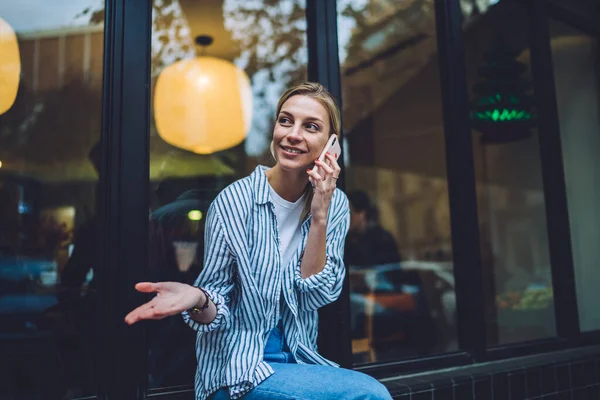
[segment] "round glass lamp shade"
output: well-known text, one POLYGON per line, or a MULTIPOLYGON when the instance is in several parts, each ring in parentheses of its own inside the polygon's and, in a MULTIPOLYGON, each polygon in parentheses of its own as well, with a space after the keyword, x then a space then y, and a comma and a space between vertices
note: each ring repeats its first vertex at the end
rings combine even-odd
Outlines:
POLYGON ((174 146, 200 154, 208 154, 230 148, 243 142, 250 128, 252 112, 252 95, 250 82, 245 72, 226 60, 212 57, 198 57, 194 59, 180 61, 165 68, 160 74, 156 83, 154 97, 154 117, 158 133, 166 142, 174 146))
POLYGON ((14 30, 5 20, 0 17, 0 115, 9 110, 13 105, 16 98, 19 85, 21 66, 19 50, 17 39, 14 30))

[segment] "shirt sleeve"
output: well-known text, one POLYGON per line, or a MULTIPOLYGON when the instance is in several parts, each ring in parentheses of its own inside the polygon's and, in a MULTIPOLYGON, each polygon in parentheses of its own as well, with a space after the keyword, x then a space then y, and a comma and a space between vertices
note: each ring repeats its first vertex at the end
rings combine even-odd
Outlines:
POLYGON ((343 259, 345 240, 349 227, 350 215, 347 197, 340 191, 336 202, 332 201, 331 208, 336 211, 328 223, 332 227, 328 229, 326 240, 326 263, 322 271, 306 278, 302 278, 301 273, 301 267, 302 257, 299 261, 295 271, 295 282, 298 293, 299 308, 303 311, 313 311, 336 300, 339 296, 343 287, 343 281, 346 273, 343 259))
POLYGON ((207 324, 197 323, 186 310, 182 313, 184 321, 192 328, 199 332, 209 332, 214 330, 221 326, 228 317, 230 313, 229 306, 229 294, 234 287, 233 271, 235 263, 235 258, 228 243, 226 234, 221 217, 214 202, 207 213, 207 220, 205 230, 205 252, 203 269, 196 280, 194 286, 200 287, 208 293, 216 307, 217 311, 216 317, 211 323, 207 324))

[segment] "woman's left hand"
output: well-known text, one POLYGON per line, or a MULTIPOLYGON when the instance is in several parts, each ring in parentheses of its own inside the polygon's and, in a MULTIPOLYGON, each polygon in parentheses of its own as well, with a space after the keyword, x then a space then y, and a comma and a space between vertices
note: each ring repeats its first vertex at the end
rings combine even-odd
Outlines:
POLYGON ((336 188, 337 181, 341 169, 338 164, 335 156, 327 152, 324 162, 316 160, 315 165, 319 167, 315 173, 312 169, 307 171, 311 185, 313 186, 314 192, 311 207, 311 212, 313 220, 324 222, 327 220, 328 211, 332 196, 336 188))

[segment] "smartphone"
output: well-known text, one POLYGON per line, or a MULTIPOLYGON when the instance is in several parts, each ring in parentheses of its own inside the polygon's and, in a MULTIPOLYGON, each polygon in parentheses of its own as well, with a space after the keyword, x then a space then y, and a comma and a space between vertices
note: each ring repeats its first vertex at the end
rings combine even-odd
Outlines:
MULTIPOLYGON (((329 139, 320 155, 318 159, 323 162, 326 157, 326 153, 328 152, 338 159, 341 153, 341 147, 338 139, 336 134, 332 134, 329 139)), ((315 165, 312 171, 316 171, 319 167, 315 165)))

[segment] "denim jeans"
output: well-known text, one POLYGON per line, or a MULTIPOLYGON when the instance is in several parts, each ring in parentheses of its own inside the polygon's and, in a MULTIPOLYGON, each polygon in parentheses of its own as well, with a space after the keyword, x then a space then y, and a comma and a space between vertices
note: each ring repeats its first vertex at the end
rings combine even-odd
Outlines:
MULTIPOLYGON (((271 331, 265 347, 264 359, 274 370, 274 374, 269 377, 245 395, 242 399, 253 400, 383 400, 391 400, 391 396, 385 387, 375 379, 365 374, 351 370, 329 366, 302 364, 296 363, 285 342, 280 324, 279 325, 271 331)), ((230 400, 227 388, 222 388, 210 397, 211 400, 230 400)))

